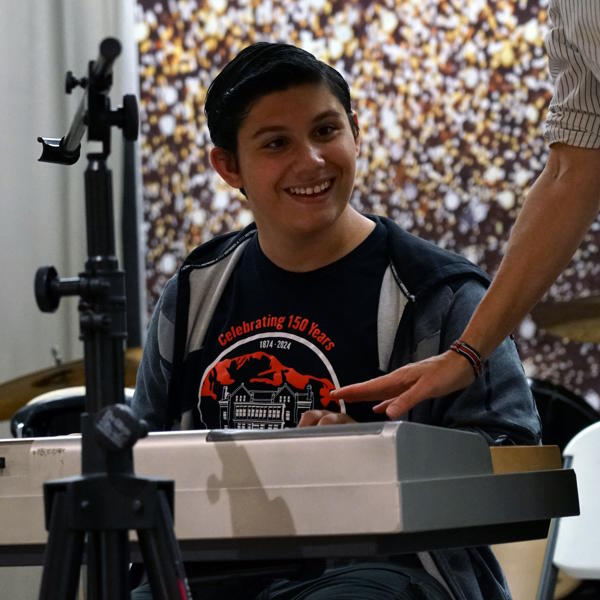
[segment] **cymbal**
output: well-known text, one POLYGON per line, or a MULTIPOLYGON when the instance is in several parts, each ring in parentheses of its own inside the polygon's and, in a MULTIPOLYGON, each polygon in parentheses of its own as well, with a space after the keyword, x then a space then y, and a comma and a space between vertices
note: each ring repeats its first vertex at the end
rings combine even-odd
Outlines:
POLYGON ((550 301, 541 302, 532 310, 531 315, 537 326, 557 336, 575 341, 583 342, 600 343, 600 296, 596 295, 562 302, 550 301))
MULTIPOLYGON (((20 408, 36 396, 60 388, 85 385, 85 377, 84 360, 79 360, 65 363, 10 380, 0 385, 0 420, 9 419, 20 408)), ((125 353, 124 367, 125 371, 125 386, 134 388, 136 379, 137 370, 142 354, 142 348, 128 348, 125 353)))

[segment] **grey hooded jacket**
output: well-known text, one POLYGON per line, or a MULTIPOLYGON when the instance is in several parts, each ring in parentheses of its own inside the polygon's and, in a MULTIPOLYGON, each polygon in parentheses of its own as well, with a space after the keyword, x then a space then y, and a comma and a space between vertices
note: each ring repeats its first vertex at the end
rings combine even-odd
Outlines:
MULTIPOLYGON (((218 237, 199 247, 190 254, 176 276, 167 283, 152 317, 137 380, 132 407, 155 430, 193 427, 197 396, 188 367, 196 353, 201 352, 207 328, 228 280, 246 244, 256 233, 255 225, 250 225, 242 231, 218 237)), ((383 223, 388 233, 389 265, 382 280, 378 316, 378 345, 380 370, 387 371, 443 352, 459 337, 486 289, 489 278, 469 261, 408 233, 386 218, 370 217, 383 223)), ((491 444, 538 444, 540 439, 540 421, 513 340, 507 338, 486 362, 484 372, 469 388, 446 397, 423 401, 403 418, 428 424, 478 431, 491 444)), ((419 554, 424 567, 445 585, 456 600, 507 600, 510 595, 502 572, 489 547, 438 550, 419 554)))

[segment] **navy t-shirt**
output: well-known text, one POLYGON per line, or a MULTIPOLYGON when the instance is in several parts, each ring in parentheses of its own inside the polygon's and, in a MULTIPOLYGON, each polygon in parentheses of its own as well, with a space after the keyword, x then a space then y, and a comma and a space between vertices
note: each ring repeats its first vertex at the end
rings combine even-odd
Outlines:
POLYGON ((329 398, 329 391, 333 388, 381 375, 378 366, 376 323, 381 281, 388 262, 386 231, 380 223, 369 236, 351 252, 334 263, 307 273, 290 272, 276 266, 262 253, 257 236, 249 242, 228 283, 207 332, 199 366, 198 427, 205 428, 273 429, 296 426, 302 414, 309 409, 325 409, 337 412, 346 412, 357 421, 381 420, 381 416, 373 414, 371 403, 341 405, 329 398))

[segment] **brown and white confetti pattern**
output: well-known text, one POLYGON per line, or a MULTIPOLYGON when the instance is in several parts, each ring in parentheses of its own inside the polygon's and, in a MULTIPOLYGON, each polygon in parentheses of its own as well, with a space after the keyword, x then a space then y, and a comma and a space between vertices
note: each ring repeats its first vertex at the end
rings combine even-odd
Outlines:
MULTIPOLYGON (((159 1, 137 0, 137 39, 139 44, 141 133, 148 298, 151 311, 164 284, 190 249, 217 234, 244 226, 252 219, 241 195, 230 189, 212 172, 208 160, 210 142, 202 109, 207 87, 224 65, 244 47, 258 40, 296 43, 338 69, 349 80, 363 140, 352 202, 361 211, 387 215, 412 232, 462 254, 494 273, 525 193, 543 167, 547 153, 540 130, 551 94, 544 46, 547 0, 391 0, 378 2, 322 0, 167 0, 159 1)), ((599 344, 581 344, 561 339, 540 330, 528 318, 516 334, 527 374, 560 383, 600 408, 599 344)), ((596 293, 600 290, 599 225, 597 221, 572 263, 548 293, 553 300, 564 300, 596 293)))

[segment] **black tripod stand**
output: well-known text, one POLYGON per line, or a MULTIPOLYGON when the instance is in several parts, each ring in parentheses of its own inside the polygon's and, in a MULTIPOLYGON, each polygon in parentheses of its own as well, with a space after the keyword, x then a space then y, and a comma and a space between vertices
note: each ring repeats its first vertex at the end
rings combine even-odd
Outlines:
POLYGON ((125 283, 123 271, 119 270, 115 254, 111 171, 105 166, 110 150, 110 127, 119 126, 128 140, 137 140, 138 124, 137 102, 134 96, 124 96, 122 108, 111 112, 107 94, 112 84, 112 65, 122 49, 117 39, 107 38, 101 43, 98 60, 89 62, 88 77, 77 81, 69 71, 66 84, 67 93, 80 84, 86 91, 68 134, 61 139, 38 138, 43 145, 42 161, 73 165, 79 158, 81 138, 87 126, 88 139, 102 142, 102 152, 88 154, 89 163, 85 173, 86 216, 88 257, 84 272, 77 278, 60 279, 54 267, 42 267, 36 272, 35 286, 37 303, 42 311, 53 312, 63 295, 80 295, 80 336, 83 341, 86 382, 86 411, 82 416, 82 476, 45 483, 44 488, 46 526, 49 532, 40 595, 41 600, 75 598, 87 533, 88 600, 128 599, 129 530, 136 530, 154 599, 183 600, 191 597, 173 527, 173 482, 135 477, 133 465, 133 444, 146 434, 145 423, 138 421, 124 402, 124 376, 123 343, 126 338, 125 283))

